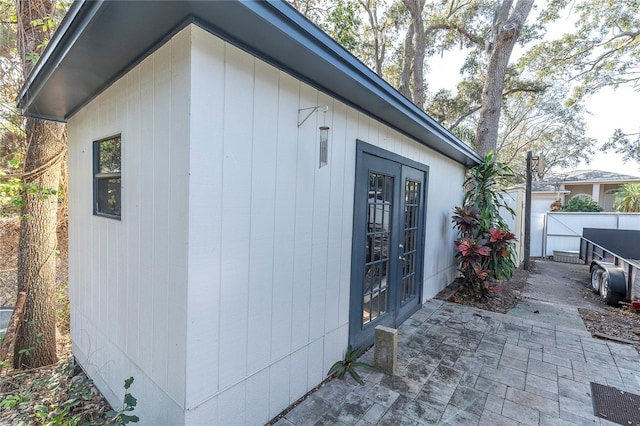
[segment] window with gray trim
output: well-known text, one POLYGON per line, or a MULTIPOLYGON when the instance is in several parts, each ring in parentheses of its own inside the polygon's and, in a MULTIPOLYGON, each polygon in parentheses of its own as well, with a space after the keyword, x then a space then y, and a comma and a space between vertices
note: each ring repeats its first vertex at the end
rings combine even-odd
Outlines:
POLYGON ((120 219, 121 215, 121 134, 93 142, 93 185, 94 193, 93 200, 94 204, 93 211, 94 215, 109 217, 116 219, 120 219))

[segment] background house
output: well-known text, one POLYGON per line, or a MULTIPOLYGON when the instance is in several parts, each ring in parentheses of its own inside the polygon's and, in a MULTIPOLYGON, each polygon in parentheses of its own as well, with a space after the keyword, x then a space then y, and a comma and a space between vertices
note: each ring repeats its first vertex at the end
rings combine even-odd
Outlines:
POLYGON ((124 379, 132 375, 142 424, 263 424, 319 383, 333 363, 342 358, 348 344, 369 345, 377 324, 396 326, 455 277, 451 208, 462 201, 465 170, 480 161, 477 155, 284 2, 81 2, 74 3, 22 91, 19 104, 28 115, 69 122, 69 255, 73 355, 113 405, 121 404, 124 379))
POLYGON ((620 186, 629 183, 640 183, 640 177, 597 170, 577 170, 563 173, 551 174, 544 179, 532 183, 532 212, 545 212, 550 210, 550 204, 559 199, 563 205, 574 197, 590 199, 596 201, 605 212, 616 211, 613 207, 616 192, 620 186))
MULTIPOLYGON (((615 214, 613 206, 615 194, 619 187, 627 183, 640 183, 640 177, 597 170, 573 171, 555 174, 550 174, 544 179, 532 182, 530 256, 551 256, 554 248, 564 250, 577 250, 579 246, 579 238, 582 234, 583 225, 587 227, 596 227, 626 229, 638 229, 640 225, 637 214, 615 214), (556 214, 550 215, 551 206, 557 199, 564 205, 574 197, 591 199, 597 201, 607 215, 597 213, 581 215, 556 214), (550 216, 554 219, 549 222, 550 216)), ((508 196, 507 201, 524 199, 525 185, 518 185, 507 190, 508 196)), ((518 229, 523 233, 521 226, 514 224, 512 229, 518 229)))

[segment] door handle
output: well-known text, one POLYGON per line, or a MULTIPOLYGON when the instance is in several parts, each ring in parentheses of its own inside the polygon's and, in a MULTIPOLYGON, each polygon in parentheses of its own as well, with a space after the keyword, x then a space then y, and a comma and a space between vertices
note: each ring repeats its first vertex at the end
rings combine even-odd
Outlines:
POLYGON ((403 262, 405 261, 405 257, 404 256, 400 256, 399 255, 398 260, 403 262))

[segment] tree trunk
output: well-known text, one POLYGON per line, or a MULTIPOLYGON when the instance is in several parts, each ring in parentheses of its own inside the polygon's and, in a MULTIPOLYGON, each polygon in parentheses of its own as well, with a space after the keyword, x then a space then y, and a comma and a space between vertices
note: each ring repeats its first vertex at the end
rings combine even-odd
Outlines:
POLYGON ((18 291, 27 291, 27 299, 23 320, 20 324, 14 349, 14 366, 32 368, 57 363, 56 346, 56 311, 55 294, 56 286, 57 210, 58 198, 56 192, 60 181, 62 156, 64 147, 61 142, 64 125, 28 118, 26 128, 30 142, 26 158, 25 173, 32 174, 25 182, 29 188, 25 193, 25 204, 22 211, 18 260, 18 291))
MULTIPOLYGON (((65 151, 63 140, 64 125, 28 118, 25 127, 28 146, 25 162, 23 183, 27 186, 24 192, 25 203, 22 210, 18 262, 18 291, 26 291, 27 297, 23 320, 19 325, 14 350, 14 366, 32 368, 57 363, 56 344, 56 312, 55 297, 58 187, 61 174, 61 164, 65 151)), ((32 57, 40 52, 48 35, 40 25, 31 25, 35 20, 53 17, 55 2, 48 0, 15 0, 18 19, 18 47, 23 63, 23 73, 25 80, 33 66, 32 57)))
POLYGON ((373 35, 375 71, 379 76, 383 76, 383 66, 386 52, 385 39, 385 35, 384 33, 386 25, 380 25, 377 14, 377 3, 370 0, 359 0, 359 3, 367 14, 373 35))
POLYGON ((407 31, 404 42, 403 63, 398 90, 406 97, 413 102, 413 98, 411 90, 411 77, 414 54, 413 49, 413 41, 414 31, 412 23, 407 31))
POLYGON ((419 108, 424 109, 425 96, 424 85, 424 64, 426 44, 423 19, 422 14, 426 0, 402 0, 409 11, 411 16, 411 20, 414 32, 414 48, 413 73, 413 95, 412 100, 419 108))
POLYGON ((533 4, 533 0, 518 0, 514 9, 509 17, 509 12, 513 2, 509 0, 504 0, 497 13, 493 31, 495 39, 490 48, 488 66, 484 85, 481 97, 482 106, 476 133, 476 151, 483 156, 496 149, 502 101, 502 96, 505 84, 505 76, 511 53, 533 4))

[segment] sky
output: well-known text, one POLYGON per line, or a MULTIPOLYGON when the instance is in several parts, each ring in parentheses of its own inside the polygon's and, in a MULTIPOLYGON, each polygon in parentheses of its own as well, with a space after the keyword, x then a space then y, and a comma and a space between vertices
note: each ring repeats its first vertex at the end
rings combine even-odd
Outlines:
MULTIPOLYGON (((626 132, 635 133, 640 129, 640 121, 638 117, 638 103, 640 99, 640 93, 636 92, 629 88, 615 90, 607 88, 592 96, 586 102, 587 109, 593 114, 587 118, 589 132, 589 136, 595 138, 601 143, 606 141, 617 127, 626 132)), ((620 155, 613 152, 605 153, 598 151, 593 161, 588 165, 583 165, 579 167, 603 170, 623 174, 640 176, 640 164, 632 162, 623 163, 620 155)))
MULTIPOLYGON (((623 163, 621 155, 611 152, 604 153, 598 149, 600 145, 607 141, 617 127, 628 133, 637 133, 640 129, 640 121, 638 113, 638 106, 640 102, 640 93, 629 88, 620 88, 616 90, 606 88, 585 100, 586 109, 592 114, 586 117, 588 128, 587 136, 594 138, 599 142, 592 160, 589 164, 581 163, 575 170, 601 170, 640 177, 640 163, 634 162, 623 163)), ((449 51, 443 56, 432 56, 428 60, 429 71, 426 76, 429 92, 434 93, 441 89, 448 89, 454 91, 457 84, 461 79, 459 72, 465 57, 465 51, 449 51)), ((570 16, 557 22, 549 31, 550 37, 558 36, 567 28, 573 28, 572 19, 574 17, 570 16)))

